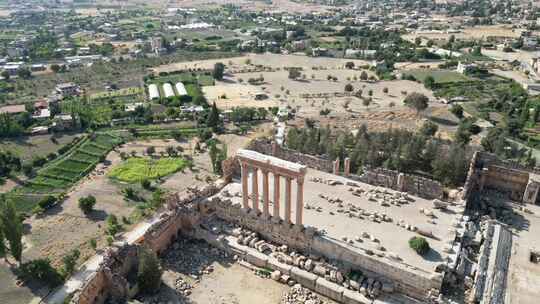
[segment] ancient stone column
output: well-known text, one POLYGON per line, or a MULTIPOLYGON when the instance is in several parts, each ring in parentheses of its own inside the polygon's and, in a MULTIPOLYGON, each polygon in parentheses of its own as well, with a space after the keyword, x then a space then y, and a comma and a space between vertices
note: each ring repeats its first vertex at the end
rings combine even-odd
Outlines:
POLYGON ((346 157, 348 158, 345 158, 344 163, 344 174, 347 178, 350 174, 350 158, 346 157))
POLYGON ((397 190, 400 191, 405 191, 405 174, 403 173, 398 173, 397 180, 397 190))
POLYGON ((273 174, 274 180, 274 193, 273 200, 274 204, 273 209, 273 215, 276 219, 280 219, 280 175, 276 173, 273 174))
POLYGON ((241 165, 241 170, 242 188, 243 209, 248 210, 249 208, 249 198, 248 181, 248 177, 249 173, 247 164, 246 164, 242 162, 241 165))
POLYGON ((269 217, 269 188, 268 175, 268 171, 264 170, 262 170, 263 180, 263 215, 265 219, 269 217))
POLYGON ((252 201, 253 205, 252 207, 254 211, 258 214, 260 210, 259 207, 259 201, 258 182, 258 168, 253 166, 252 171, 252 201))
POLYGON ((338 157, 333 163, 333 174, 335 175, 339 175, 340 163, 340 161, 338 157))
POLYGON ((291 223, 291 179, 290 177, 286 177, 285 194, 285 214, 284 219, 286 223, 291 223))
POLYGON ((303 178, 299 178, 296 180, 297 184, 297 191, 296 212, 296 224, 299 225, 303 225, 303 204, 304 206, 303 199, 303 189, 304 183, 303 178))

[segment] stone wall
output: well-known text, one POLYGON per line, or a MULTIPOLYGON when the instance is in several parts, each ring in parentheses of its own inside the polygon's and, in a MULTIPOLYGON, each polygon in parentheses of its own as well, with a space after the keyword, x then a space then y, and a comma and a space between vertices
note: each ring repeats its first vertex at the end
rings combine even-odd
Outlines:
POLYGON ((485 188, 491 188, 499 191, 508 193, 513 200, 520 201, 522 200, 528 183, 530 179, 530 175, 540 171, 536 168, 527 168, 514 162, 504 161, 497 158, 494 154, 483 152, 476 152, 473 156, 470 164, 467 178, 465 184, 462 198, 467 201, 475 190, 482 190, 485 188))
POLYGON ((380 168, 366 170, 363 175, 359 176, 351 175, 351 178, 372 185, 381 186, 398 191, 406 192, 415 195, 428 199, 442 198, 443 194, 443 186, 438 181, 415 175, 400 173, 397 171, 380 168))
POLYGON ((206 211, 197 204, 200 200, 218 192, 225 183, 219 181, 214 185, 206 186, 200 189, 193 189, 180 193, 176 193, 166 198, 166 209, 157 214, 152 221, 151 225, 137 237, 127 237, 127 242, 116 243, 105 250, 102 261, 97 271, 88 278, 83 285, 74 295, 70 303, 75 304, 101 304, 108 296, 123 298, 127 295, 130 287, 125 278, 130 270, 136 267, 138 259, 137 250, 140 246, 145 246, 158 254, 162 252, 178 237, 180 231, 190 231, 206 211))
POLYGON ((263 219, 259 216, 244 211, 239 204, 233 204, 229 199, 221 200, 217 196, 205 202, 218 217, 226 221, 235 223, 258 233, 267 240, 279 244, 284 244, 306 254, 312 254, 322 256, 336 261, 348 269, 361 270, 381 279, 394 283, 397 291, 418 299, 425 299, 430 289, 440 289, 442 284, 442 275, 423 271, 400 262, 396 262, 388 259, 384 260, 380 258, 372 256, 358 248, 354 250, 346 245, 334 240, 318 234, 315 228, 310 227, 306 228, 263 219))
MULTIPOLYGON (((350 175, 351 178, 373 185, 383 186, 392 189, 406 192, 429 199, 437 198, 441 198, 443 194, 443 186, 438 182, 430 179, 415 175, 403 174, 396 171, 379 168, 365 170, 363 176, 358 176, 350 175), (397 177, 401 174, 404 176, 403 183, 399 186, 397 177)), ((289 149, 280 146, 273 141, 262 139, 258 139, 251 142, 247 149, 256 151, 263 154, 270 155, 289 161, 305 165, 310 168, 329 173, 333 173, 333 161, 328 159, 305 154, 289 149)))
POLYGON ((332 160, 301 153, 297 151, 285 148, 280 146, 276 143, 269 140, 261 139, 252 140, 246 149, 252 150, 261 153, 279 158, 292 162, 304 165, 310 168, 325 172, 332 172, 332 160))
POLYGON ((397 189, 398 185, 398 171, 387 170, 382 168, 375 168, 377 169, 366 170, 363 175, 359 176, 352 176, 352 178, 371 185, 381 186, 392 189, 397 189))

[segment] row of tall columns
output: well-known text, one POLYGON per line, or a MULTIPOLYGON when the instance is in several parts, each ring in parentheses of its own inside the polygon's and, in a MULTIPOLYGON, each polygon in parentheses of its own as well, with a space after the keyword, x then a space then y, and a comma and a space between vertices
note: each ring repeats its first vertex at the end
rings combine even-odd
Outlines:
MULTIPOLYGON (((242 202, 243 207, 246 211, 250 208, 249 203, 250 196, 252 203, 251 209, 257 214, 261 213, 260 206, 259 186, 258 177, 258 171, 261 170, 262 176, 262 199, 263 203, 262 210, 263 217, 266 219, 270 217, 270 212, 269 207, 270 203, 269 182, 269 175, 270 171, 251 166, 245 163, 241 163, 242 183, 242 193, 243 191, 242 202), (248 177, 251 172, 251 188, 252 192, 249 196, 248 177)), ((285 188, 284 211, 284 221, 288 223, 292 223, 291 219, 292 205, 292 182, 293 178, 285 176, 285 188)), ((280 207, 281 191, 280 186, 281 175, 277 173, 273 173, 274 185, 273 201, 274 203, 272 216, 277 219, 280 219, 280 207)), ((296 213, 295 224, 303 224, 303 177, 296 179, 297 188, 296 207, 296 213)))
MULTIPOLYGON (((339 175, 340 171, 340 160, 338 157, 332 164, 332 170, 334 175, 339 175)), ((344 176, 348 177, 350 174, 350 168, 351 162, 350 158, 345 158, 344 161, 344 176)))

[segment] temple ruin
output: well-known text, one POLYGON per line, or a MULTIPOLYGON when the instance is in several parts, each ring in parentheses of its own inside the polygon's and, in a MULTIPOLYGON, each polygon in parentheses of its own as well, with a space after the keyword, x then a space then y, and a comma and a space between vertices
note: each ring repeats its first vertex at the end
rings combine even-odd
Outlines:
POLYGON ((258 171, 261 171, 263 177, 262 182, 262 187, 263 191, 262 195, 263 209, 262 214, 265 219, 270 218, 270 214, 269 207, 270 203, 269 188, 269 173, 272 173, 273 183, 273 211, 271 217, 276 221, 281 221, 280 210, 281 195, 280 188, 280 180, 283 176, 285 180, 284 214, 283 219, 286 223, 291 223, 291 216, 292 204, 291 193, 292 181, 294 180, 297 188, 296 192, 297 194, 295 202, 296 213, 296 218, 294 224, 302 226, 304 179, 307 170, 305 166, 282 160, 275 157, 269 156, 253 151, 241 149, 237 153, 237 157, 240 163, 241 169, 242 195, 243 207, 245 211, 250 212, 260 213, 259 203, 260 201, 259 194, 258 171), (252 193, 249 195, 248 175, 250 175, 252 183, 252 193), (252 201, 252 205, 250 209, 249 202, 250 196, 252 201))
POLYGON ((211 185, 172 195, 167 200, 167 209, 158 215, 145 232, 125 243, 117 244, 109 251, 99 271, 76 290, 71 302, 80 304, 101 303, 105 297, 125 297, 131 287, 124 277, 136 258, 134 247, 145 245, 160 254, 177 238, 200 239, 235 256, 251 265, 272 271, 272 277, 285 283, 292 281, 341 303, 385 304, 402 303, 441 303, 441 291, 459 280, 467 287, 467 302, 503 303, 513 241, 508 225, 498 222, 499 214, 508 217, 507 209, 497 209, 492 199, 483 199, 496 187, 501 199, 503 194, 526 203, 536 203, 539 186, 535 171, 510 165, 489 154, 476 153, 471 163, 464 189, 450 199, 443 200, 442 186, 435 181, 388 170, 368 170, 361 176, 350 173, 350 159, 343 159, 343 173, 339 169, 340 160, 329 160, 288 151, 274 144, 254 141, 248 150, 239 150, 235 157, 224 161, 225 178, 211 185), (429 240, 432 256, 422 258, 408 248, 407 239, 419 235, 429 240), (484 211, 493 215, 488 220, 484 211))

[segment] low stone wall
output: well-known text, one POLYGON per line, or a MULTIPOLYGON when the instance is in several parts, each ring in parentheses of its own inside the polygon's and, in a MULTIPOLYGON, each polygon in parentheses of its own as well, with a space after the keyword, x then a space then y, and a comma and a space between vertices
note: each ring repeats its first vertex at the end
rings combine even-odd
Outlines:
POLYGON ((276 143, 269 140, 261 139, 257 139, 252 141, 251 141, 247 149, 286 160, 296 163, 301 164, 314 169, 325 172, 332 172, 333 165, 333 161, 319 157, 301 153, 297 151, 285 148, 280 146, 276 143))
POLYGON ((407 193, 428 199, 442 198, 443 194, 443 188, 442 184, 434 180, 420 176, 401 173, 397 171, 380 168, 366 170, 362 176, 358 176, 352 175, 351 178, 372 185, 381 186, 398 191, 407 192, 407 193))
POLYGON ((359 250, 354 250, 334 240, 318 234, 315 228, 311 227, 306 228, 265 219, 252 213, 247 213, 237 204, 233 204, 229 199, 223 200, 215 197, 206 202, 218 217, 226 221, 238 224, 250 230, 255 231, 268 241, 280 244, 284 244, 306 254, 314 254, 334 260, 342 265, 347 269, 361 270, 369 273, 373 276, 394 283, 397 291, 414 298, 424 300, 431 289, 440 289, 442 284, 442 275, 423 271, 402 263, 389 260, 384 260, 372 256, 359 250))
POLYGON ((180 193, 176 193, 166 198, 167 209, 157 214, 150 226, 138 238, 116 244, 106 249, 101 263, 98 270, 94 273, 74 295, 70 303, 75 304, 101 304, 106 298, 111 296, 120 299, 125 298, 130 288, 126 279, 127 273, 137 265, 138 258, 137 251, 140 246, 144 246, 159 254, 165 250, 179 235, 180 231, 189 231, 196 225, 201 216, 205 214, 206 210, 197 204, 200 200, 218 192, 224 184, 218 183, 214 185, 210 185, 199 189, 193 189, 180 193))

